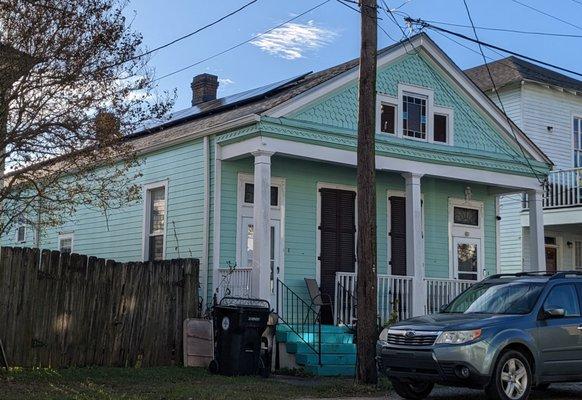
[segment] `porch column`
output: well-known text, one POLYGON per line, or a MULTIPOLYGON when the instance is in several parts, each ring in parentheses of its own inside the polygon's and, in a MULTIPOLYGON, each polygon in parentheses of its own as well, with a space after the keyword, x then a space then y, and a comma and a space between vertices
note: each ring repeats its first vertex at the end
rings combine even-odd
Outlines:
POLYGON ((412 312, 413 316, 425 315, 426 297, 426 288, 424 280, 425 275, 424 266, 424 239, 422 233, 421 178, 423 174, 411 173, 404 173, 406 193, 406 260, 407 276, 413 276, 412 291, 412 312))
POLYGON ((545 244, 543 214, 543 192, 540 190, 530 190, 528 193, 528 200, 530 227, 529 246, 530 262, 528 266, 524 266, 527 271, 546 271, 545 244))
POLYGON ((253 248, 252 291, 253 296, 263 299, 268 299, 268 289, 266 284, 267 280, 262 276, 270 273, 270 198, 271 176, 271 157, 273 153, 266 151, 260 150, 253 153, 254 159, 254 227, 253 248))

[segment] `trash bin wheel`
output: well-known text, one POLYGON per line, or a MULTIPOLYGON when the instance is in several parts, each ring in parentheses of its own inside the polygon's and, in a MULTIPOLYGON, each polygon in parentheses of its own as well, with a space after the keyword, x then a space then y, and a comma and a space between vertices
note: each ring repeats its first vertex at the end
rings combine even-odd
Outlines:
POLYGON ((209 372, 212 374, 218 374, 219 370, 219 365, 217 360, 215 359, 213 359, 210 363, 208 367, 209 372))

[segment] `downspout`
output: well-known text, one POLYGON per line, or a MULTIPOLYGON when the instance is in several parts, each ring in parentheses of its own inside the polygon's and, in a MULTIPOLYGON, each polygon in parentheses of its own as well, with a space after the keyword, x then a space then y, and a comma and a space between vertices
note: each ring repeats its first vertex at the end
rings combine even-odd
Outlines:
POLYGON ((205 302, 208 297, 207 289, 208 287, 209 250, 209 223, 210 201, 210 179, 209 137, 204 135, 203 142, 204 176, 204 211, 203 222, 203 247, 202 260, 199 273, 201 293, 198 294, 205 302))

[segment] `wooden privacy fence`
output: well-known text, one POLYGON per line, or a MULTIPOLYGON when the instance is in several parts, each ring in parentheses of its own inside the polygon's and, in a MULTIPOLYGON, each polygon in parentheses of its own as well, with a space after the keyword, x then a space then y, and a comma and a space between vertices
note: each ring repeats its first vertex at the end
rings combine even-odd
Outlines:
POLYGON ((80 255, 33 249, 3 247, 0 254, 0 338, 4 344, 7 359, 11 366, 43 366, 60 367, 96 365, 105 366, 136 366, 181 365, 183 356, 183 320, 197 316, 199 263, 197 259, 183 259, 154 262, 134 262, 124 263, 80 255))

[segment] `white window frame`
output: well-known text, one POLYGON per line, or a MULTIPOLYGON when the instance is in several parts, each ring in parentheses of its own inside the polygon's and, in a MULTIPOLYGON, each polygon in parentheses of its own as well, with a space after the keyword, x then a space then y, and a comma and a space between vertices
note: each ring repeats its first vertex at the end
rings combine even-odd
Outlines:
POLYGON ((58 236, 58 250, 62 252, 61 241, 69 239, 71 240, 71 252, 69 253, 73 253, 74 249, 74 233, 71 232, 67 233, 60 233, 58 236))
MULTIPOLYGON (((582 150, 582 114, 572 114, 571 122, 572 120, 570 135, 571 133, 571 150, 572 148, 571 157, 572 167, 577 169, 576 165, 575 156, 575 151, 577 150, 575 147, 574 132, 574 128, 576 120, 579 120, 579 130, 581 138, 580 143, 580 150, 582 150)), ((582 165, 581 164, 578 168, 582 167, 582 165)))
POLYGON ((456 269, 456 244, 464 240, 468 243, 473 243, 478 240, 478 271, 477 280, 483 279, 485 268, 486 270, 485 255, 484 209, 484 203, 480 201, 469 200, 458 198, 449 198, 448 207, 449 235, 449 268, 450 278, 457 280, 458 276, 456 269), (454 207, 460 207, 479 210, 479 219, 478 226, 460 224, 454 222, 454 207))
POLYGON ((168 188, 169 184, 168 180, 164 180, 150 183, 143 185, 143 198, 144 202, 143 215, 142 248, 142 258, 144 262, 149 260, 149 240, 150 234, 149 229, 151 217, 151 204, 150 192, 155 189, 164 188, 164 199, 165 203, 164 212, 164 228, 163 239, 164 243, 163 248, 163 259, 166 259, 167 231, 168 196, 168 188))
POLYGON ((454 143, 454 109, 440 106, 434 104, 434 90, 418 86, 403 84, 399 84, 397 98, 383 93, 377 93, 376 130, 378 134, 391 136, 391 134, 382 132, 381 127, 381 108, 382 104, 387 104, 395 107, 395 136, 399 138, 408 139, 416 141, 432 143, 452 146, 454 143), (401 114, 403 98, 406 95, 426 98, 427 102, 427 116, 426 139, 415 138, 403 135, 402 112, 401 114), (447 116, 447 142, 434 141, 434 114, 447 116))
POLYGON ((17 218, 17 222, 16 227, 14 241, 15 239, 15 243, 26 243, 27 239, 28 231, 26 220, 21 214, 17 218), (23 239, 19 241, 19 232, 20 228, 24 228, 24 232, 23 239))
POLYGON ((377 105, 376 120, 376 129, 379 134, 390 136, 394 136, 398 137, 400 121, 399 116, 400 115, 399 111, 398 98, 381 93, 377 93, 377 97, 376 101, 377 105), (381 126, 381 109, 382 105, 389 105, 395 108, 395 122, 394 124, 395 130, 394 134, 387 133, 382 131, 381 126))

